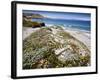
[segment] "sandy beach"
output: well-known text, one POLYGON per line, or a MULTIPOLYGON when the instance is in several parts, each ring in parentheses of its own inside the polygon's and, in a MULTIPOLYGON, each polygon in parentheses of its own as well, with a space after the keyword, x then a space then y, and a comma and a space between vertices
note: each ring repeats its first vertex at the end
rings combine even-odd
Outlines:
POLYGON ((78 29, 67 28, 66 31, 68 32, 77 39, 85 44, 88 48, 89 50, 91 48, 91 44, 90 46, 91 42, 91 35, 89 31, 82 30, 78 29))
POLYGON ((32 35, 30 34, 37 30, 40 28, 33 28, 27 27, 23 27, 22 36, 23 34, 22 38, 23 40, 30 35, 32 35))

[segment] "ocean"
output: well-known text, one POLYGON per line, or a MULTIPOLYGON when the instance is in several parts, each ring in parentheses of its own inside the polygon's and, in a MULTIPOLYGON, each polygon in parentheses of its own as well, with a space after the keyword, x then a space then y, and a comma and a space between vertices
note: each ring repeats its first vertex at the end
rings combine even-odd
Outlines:
POLYGON ((38 18, 40 19, 36 18, 33 18, 32 21, 42 22, 46 24, 55 25, 61 25, 61 26, 75 28, 89 31, 91 30, 90 26, 91 28, 91 21, 77 20, 72 20, 58 19, 44 18, 38 18))

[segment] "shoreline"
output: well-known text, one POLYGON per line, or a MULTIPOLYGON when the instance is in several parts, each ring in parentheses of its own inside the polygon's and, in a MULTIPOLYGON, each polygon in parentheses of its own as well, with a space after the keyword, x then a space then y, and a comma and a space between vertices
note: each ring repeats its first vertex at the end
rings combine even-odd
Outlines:
POLYGON ((47 24, 45 25, 49 27, 54 26, 60 26, 64 29, 70 29, 82 31, 89 33, 91 32, 91 31, 79 28, 75 28, 67 26, 61 25, 57 25, 47 24))

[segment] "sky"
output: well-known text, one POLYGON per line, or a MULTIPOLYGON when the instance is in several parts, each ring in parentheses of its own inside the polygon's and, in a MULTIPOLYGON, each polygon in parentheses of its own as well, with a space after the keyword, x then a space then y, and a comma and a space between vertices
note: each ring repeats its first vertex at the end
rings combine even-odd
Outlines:
POLYGON ((91 19, 91 15, 88 13, 82 13, 68 12, 59 12, 45 11, 41 11, 27 10, 23 10, 23 13, 27 13, 40 14, 44 16, 45 17, 56 19, 62 19, 73 20, 77 20, 90 21, 91 19))

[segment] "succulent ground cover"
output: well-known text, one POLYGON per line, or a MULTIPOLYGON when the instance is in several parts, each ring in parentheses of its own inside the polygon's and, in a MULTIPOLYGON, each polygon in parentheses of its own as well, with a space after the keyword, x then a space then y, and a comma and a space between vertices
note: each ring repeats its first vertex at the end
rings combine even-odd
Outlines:
POLYGON ((42 27, 35 31, 29 36, 23 40, 23 69, 28 69, 49 68, 53 68, 70 67, 77 67, 84 66, 88 66, 92 65, 90 63, 90 51, 84 43, 83 43, 74 37, 64 30, 65 29, 59 26, 51 26, 49 27, 42 27))

